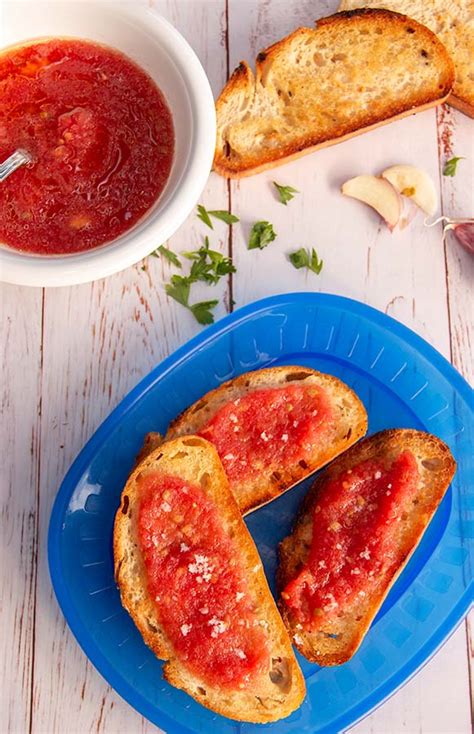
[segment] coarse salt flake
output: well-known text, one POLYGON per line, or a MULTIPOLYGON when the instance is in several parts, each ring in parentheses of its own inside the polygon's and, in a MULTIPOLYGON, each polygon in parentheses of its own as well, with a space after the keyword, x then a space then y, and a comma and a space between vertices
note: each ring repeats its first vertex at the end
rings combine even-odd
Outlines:
POLYGON ((192 624, 182 624, 180 628, 181 632, 184 637, 187 636, 192 628, 192 624))
POLYGON ((224 621, 218 619, 214 616, 208 621, 208 625, 212 627, 211 637, 216 638, 225 631, 227 627, 224 621))
POLYGON ((352 574, 350 575, 360 575, 360 569, 356 567, 356 568, 351 569, 350 573, 352 574))
POLYGON ((282 435, 281 440, 286 443, 288 440, 288 435, 289 434, 285 433, 283 434, 282 435))
POLYGON ((324 569, 325 567, 326 569, 326 562, 323 560, 322 560, 318 562, 318 568, 324 569))
POLYGON ((171 507, 169 503, 165 501, 161 505, 161 509, 165 512, 167 513, 171 512, 171 507))
POLYGON ((187 543, 182 542, 180 545, 180 550, 181 552, 185 552, 189 550, 189 546, 185 544, 187 543))
POLYGON ((369 560, 371 556, 370 552, 368 548, 365 548, 359 555, 360 558, 365 558, 363 559, 369 560))
POLYGON ((264 430, 260 435, 263 441, 267 442, 270 439, 264 430))
POLYGON ((213 565, 209 563, 209 559, 205 556, 201 554, 194 554, 195 562, 188 564, 188 571, 193 574, 196 574, 196 579, 197 583, 202 583, 202 581, 210 581, 214 567, 213 565))
POLYGON ((382 472, 380 471, 376 471, 374 475, 374 479, 378 480, 379 479, 382 477, 382 472))
POLYGON ((232 413, 232 414, 229 415, 229 420, 234 424, 238 422, 238 419, 236 415, 232 413))
POLYGON ((239 602, 244 596, 244 592, 239 592, 241 591, 237 592, 236 593, 236 601, 239 602))
POLYGON ((235 648, 235 653, 237 656, 238 657, 243 660, 247 657, 245 653, 242 649, 237 648, 236 650, 235 648))
POLYGON ((206 606, 201 608, 200 607, 199 612, 204 615, 205 615, 209 613, 209 608, 206 606))
POLYGON ((224 456, 224 460, 228 460, 229 461, 235 459, 235 456, 231 453, 229 453, 224 456))

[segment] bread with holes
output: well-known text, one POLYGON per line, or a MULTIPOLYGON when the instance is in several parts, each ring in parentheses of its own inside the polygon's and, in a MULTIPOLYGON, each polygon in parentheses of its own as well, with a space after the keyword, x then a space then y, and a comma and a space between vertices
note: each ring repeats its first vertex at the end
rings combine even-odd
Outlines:
MULTIPOLYGON (((123 605, 132 617, 145 642, 159 658, 165 660, 163 675, 170 684, 183 690, 204 706, 220 714, 236 720, 260 723, 271 722, 287 716, 301 704, 305 695, 304 680, 295 658, 289 638, 269 589, 257 550, 243 521, 216 451, 210 443, 199 437, 188 436, 166 442, 150 453, 132 472, 123 491, 115 521, 113 542, 115 574, 123 605), (178 653, 160 617, 160 601, 150 597, 146 567, 139 533, 143 485, 151 476, 178 478, 179 482, 196 484, 216 510, 225 537, 231 539, 235 549, 233 560, 247 580, 246 590, 256 619, 265 626, 268 643, 268 659, 249 684, 230 688, 206 679, 206 669, 197 674, 178 653)), ((172 542, 192 554, 197 529, 183 524, 186 520, 172 515, 172 542)), ((204 580, 219 592, 222 576, 217 564, 218 572, 204 580)), ((161 547, 157 541, 156 553, 173 553, 178 546, 161 547)), ((204 624, 197 613, 197 624, 204 624)), ((184 601, 177 600, 175 609, 184 601)), ((166 507, 167 517, 173 513, 166 507)), ((205 587, 202 593, 211 594, 205 587)), ((181 628, 184 635, 189 630, 181 628)), ((173 506, 173 497, 168 500, 173 506)))
MULTIPOLYGON (((204 431, 206 424, 216 416, 217 412, 233 401, 239 401, 257 391, 287 387, 291 385, 305 386, 323 391, 330 402, 333 411, 330 423, 304 460, 291 462, 286 459, 275 461, 267 459, 258 464, 254 458, 252 464, 256 470, 255 476, 230 479, 230 485, 242 513, 245 514, 269 502, 330 461, 354 443, 367 432, 367 416, 364 406, 357 396, 345 383, 333 376, 300 366, 285 366, 281 367, 266 368, 245 373, 209 392, 186 410, 171 423, 166 434, 166 440, 188 434, 198 434, 204 431)), ((273 450, 272 443, 281 439, 272 435, 268 428, 272 415, 264 414, 256 417, 262 430, 268 432, 269 450, 273 450)), ((239 433, 244 448, 249 438, 245 434, 239 433)), ((222 452, 221 459, 226 467, 228 454, 222 452)), ((287 445, 291 444, 292 438, 290 425, 287 445)), ((238 459, 237 452, 233 458, 238 459)))
POLYGON ((451 92, 454 81, 454 67, 450 56, 439 38, 426 27, 400 14, 381 9, 361 9, 337 14, 316 21, 316 28, 300 28, 257 55, 255 75, 245 60, 237 67, 217 100, 217 135, 214 169, 223 176, 233 178, 251 175, 315 150, 341 141, 386 123, 442 103, 451 92))
POLYGON ((473 0, 408 0, 342 0, 339 11, 348 11, 362 7, 375 8, 383 8, 402 13, 414 19, 427 27, 436 34, 445 46, 454 63, 456 77, 452 92, 447 101, 451 105, 459 109, 469 116, 474 117, 474 4, 473 0))
MULTIPOLYGON (((394 429, 383 431, 363 440, 337 459, 320 474, 304 500, 292 533, 280 544, 280 563, 277 576, 281 595, 279 603, 283 618, 293 640, 299 650, 306 658, 323 666, 345 663, 356 652, 386 596, 414 551, 451 482, 456 465, 448 447, 435 436, 417 430, 394 429), (383 560, 380 567, 368 573, 372 578, 363 596, 349 596, 347 602, 339 602, 333 597, 330 613, 326 611, 324 621, 318 623, 319 609, 312 610, 315 615, 312 624, 301 624, 294 609, 285 602, 285 589, 306 567, 314 537, 320 538, 325 531, 335 530, 339 540, 345 541, 338 533, 346 533, 348 548, 339 543, 344 555, 342 562, 350 572, 349 578, 359 579, 353 573, 361 573, 362 558, 366 558, 367 568, 374 562, 370 560, 369 543, 359 557, 351 557, 351 543, 357 530, 367 518, 366 513, 378 505, 366 510, 365 499, 361 496, 362 509, 346 511, 326 529, 328 515, 321 510, 321 503, 327 495, 329 483, 343 476, 347 478, 361 462, 372 461, 384 468, 390 467, 393 461, 407 450, 414 456, 418 473, 417 484, 401 508, 395 507, 397 515, 391 519, 388 530, 396 554, 390 564, 383 560)), ((323 557, 317 564, 329 574, 325 580, 327 591, 334 591, 335 579, 333 574, 342 572, 332 570, 323 557)), ((354 491, 364 493, 360 485, 353 484, 354 491)), ((306 589, 310 588, 312 581, 305 579, 306 589)))

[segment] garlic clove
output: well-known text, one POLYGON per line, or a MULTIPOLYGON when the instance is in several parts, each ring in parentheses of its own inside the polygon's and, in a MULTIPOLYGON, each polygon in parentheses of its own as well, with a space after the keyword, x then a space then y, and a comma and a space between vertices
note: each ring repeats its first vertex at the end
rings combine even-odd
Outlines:
POLYGON ((395 165, 383 171, 381 175, 385 179, 390 182, 395 189, 401 194, 410 198, 427 214, 431 216, 435 213, 438 207, 438 200, 434 184, 431 178, 425 171, 410 165, 395 165))
POLYGON ((345 182, 341 189, 343 194, 359 200, 365 203, 375 209, 385 221, 391 230, 396 226, 400 218, 401 210, 400 198, 396 190, 388 180, 371 175, 360 175, 345 182))

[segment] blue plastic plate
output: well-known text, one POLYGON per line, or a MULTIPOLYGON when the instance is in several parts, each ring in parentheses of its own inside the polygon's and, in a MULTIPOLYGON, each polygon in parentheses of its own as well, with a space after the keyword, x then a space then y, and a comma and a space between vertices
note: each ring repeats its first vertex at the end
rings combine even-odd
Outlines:
MULTIPOLYGON (((52 512, 49 533, 49 563, 54 589, 64 614, 81 647, 108 682, 138 711, 170 734, 248 733, 267 728, 274 734, 339 732, 361 718, 401 686, 438 648, 466 613, 473 599, 474 523, 474 410, 472 390, 443 357, 418 336, 388 316, 355 301, 324 294, 304 293, 275 296, 246 306, 207 329, 160 364, 117 407, 84 448, 65 477, 52 512), (170 420, 209 389, 245 371, 276 364, 302 364, 335 375, 351 386, 365 403, 369 416, 369 433, 391 427, 411 427, 434 432, 450 446, 459 466, 454 481, 407 567, 391 591, 357 654, 346 665, 323 669, 300 658, 309 693, 301 708, 286 720, 265 727, 239 723, 217 716, 162 680, 161 664, 144 644, 129 615, 122 609, 113 576, 112 527, 121 491, 146 431, 164 431, 170 420)), ((269 581, 274 582, 277 544, 289 531, 299 503, 309 480, 246 519, 261 554, 269 581)))

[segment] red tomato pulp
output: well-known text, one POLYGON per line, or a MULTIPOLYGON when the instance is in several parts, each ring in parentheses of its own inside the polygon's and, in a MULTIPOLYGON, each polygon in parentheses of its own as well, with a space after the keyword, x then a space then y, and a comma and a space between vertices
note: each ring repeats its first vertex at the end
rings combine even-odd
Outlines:
POLYGON ((174 153, 174 135, 172 117, 162 94, 150 77, 129 59, 117 51, 87 41, 54 39, 13 49, 0 55, 0 161, 20 147, 32 155, 32 162, 13 173, 0 187, 0 241, 15 249, 42 254, 65 254, 90 249, 118 237, 135 224, 159 197, 169 177, 174 153))
POLYGON ((240 550, 224 529, 216 506, 200 487, 171 476, 152 473, 141 478, 140 494, 143 498, 139 507, 138 532, 146 570, 149 593, 156 602, 158 615, 166 635, 188 668, 205 680, 222 686, 247 685, 255 675, 268 667, 269 658, 266 622, 257 616, 244 573, 239 565, 240 550))
POLYGON ((307 562, 296 577, 284 589, 282 596, 299 621, 309 628, 314 624, 318 626, 336 614, 340 605, 351 602, 358 596, 362 600, 383 574, 397 568, 403 560, 397 541, 398 524, 416 494, 419 475, 415 456, 406 449, 387 467, 375 460, 368 460, 330 480, 324 487, 313 511, 313 539, 307 562))

